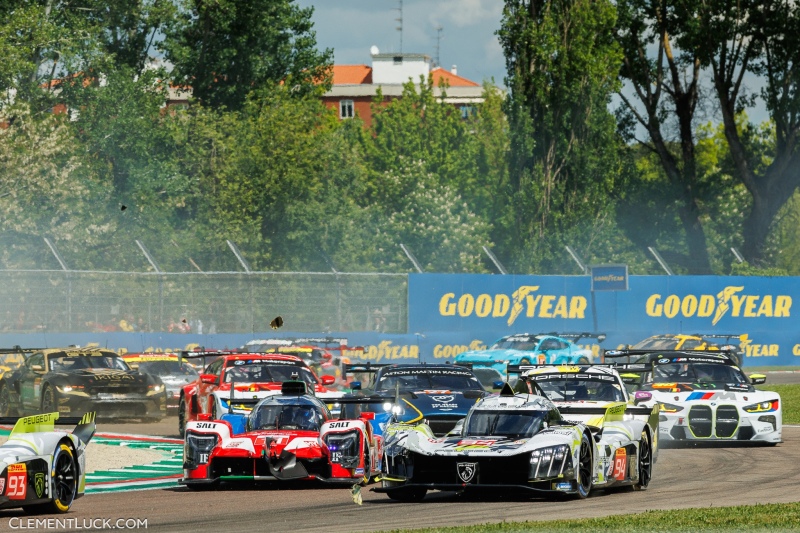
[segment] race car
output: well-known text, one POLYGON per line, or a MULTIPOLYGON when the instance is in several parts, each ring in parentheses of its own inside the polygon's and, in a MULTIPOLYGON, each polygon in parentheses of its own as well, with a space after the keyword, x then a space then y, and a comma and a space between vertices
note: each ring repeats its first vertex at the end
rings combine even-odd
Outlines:
POLYGON ((23 350, 20 346, 17 346, 9 349, 8 348, 0 349, 0 381, 5 375, 9 374, 24 364, 26 358, 34 349, 23 350))
POLYGON ((166 388, 166 406, 168 414, 174 414, 178 411, 181 390, 186 384, 196 381, 199 375, 197 370, 187 362, 181 358, 180 354, 175 352, 144 352, 140 353, 128 353, 122 354, 123 360, 133 369, 141 373, 153 375, 159 377, 166 388))
POLYGON ((506 336, 497 340, 486 350, 473 350, 460 353, 454 359, 455 364, 471 364, 475 366, 485 366, 494 368, 505 374, 507 365, 554 364, 589 364, 594 362, 594 356, 591 349, 583 348, 575 344, 582 339, 594 338, 600 343, 607 337, 603 333, 559 333, 539 334, 521 333, 506 336))
POLYGON ((775 392, 757 390, 754 386, 765 383, 767 377, 762 374, 753 374, 749 377, 728 357, 703 351, 656 351, 657 356, 652 361, 652 371, 648 373, 640 390, 652 393, 652 400, 660 406, 659 436, 662 442, 681 441, 739 441, 775 445, 782 442, 782 407, 780 395, 775 392))
POLYGON ((311 392, 306 381, 285 381, 279 393, 260 400, 248 414, 234 413, 223 415, 221 420, 210 420, 210 416, 203 414, 203 420, 189 422, 186 427, 184 457, 184 476, 179 483, 193 489, 215 486, 223 482, 291 480, 313 480, 351 485, 367 482, 380 471, 382 452, 382 439, 374 434, 370 422, 372 413, 364 413, 358 418, 349 420, 333 419, 325 403, 311 392))
POLYGON ((14 424, 6 443, 0 444, 0 509, 21 508, 30 513, 64 513, 69 510, 74 500, 84 495, 86 472, 86 447, 95 432, 95 413, 89 412, 81 418, 59 418, 58 411, 18 418, 0 418, 0 424, 14 424), (55 429, 56 424, 77 424, 73 431, 55 429))
POLYGON ((251 353, 261 353, 266 352, 291 354, 302 358, 318 376, 331 375, 335 378, 334 387, 344 389, 343 376, 341 367, 343 350, 355 349, 347 347, 347 338, 321 337, 304 337, 300 338, 259 339, 248 341, 239 351, 251 353))
POLYGON ((626 403, 625 420, 639 419, 647 424, 649 432, 652 437, 652 462, 656 462, 658 454, 659 409, 652 400, 653 396, 650 392, 640 391, 629 393, 625 381, 619 372, 645 372, 649 366, 639 364, 617 365, 535 365, 518 367, 508 366, 508 375, 521 375, 515 390, 533 393, 541 391, 557 406, 560 412, 571 420, 579 421, 591 426, 596 425, 598 416, 596 410, 583 407, 609 407, 619 402, 626 403))
POLYGON ((139 373, 131 369, 115 351, 94 347, 72 347, 35 349, 26 359, 24 364, 0 381, 0 416, 15 416, 55 411, 76 416, 95 410, 99 419, 126 418, 135 418, 153 421, 162 420, 166 415, 166 395, 165 386, 157 376, 139 373))
POLYGON ((334 378, 330 376, 317 377, 302 359, 292 355, 272 353, 253 353, 196 351, 181 353, 184 358, 203 358, 210 357, 214 359, 193 383, 184 386, 180 393, 178 412, 179 433, 183 437, 186 423, 198 419, 199 414, 208 414, 213 419, 217 419, 228 411, 248 412, 260 399, 280 392, 282 383, 289 380, 301 380, 308 384, 319 398, 333 399, 341 397, 343 393, 326 388, 333 383, 334 378))
POLYGON ((633 350, 698 350, 717 351, 722 350, 728 352, 738 366, 742 366, 741 342, 747 342, 747 334, 740 335, 736 334, 664 334, 662 335, 654 335, 627 347, 633 350))
POLYGON ((591 424, 571 421, 538 389, 536 394, 514 393, 510 385, 504 385, 500 394, 482 398, 470 410, 465 420, 445 437, 436 438, 427 424, 389 423, 385 432, 383 465, 380 477, 381 486, 372 490, 385 493, 393 500, 414 501, 422 499, 429 490, 454 491, 460 492, 474 489, 562 493, 586 498, 594 487, 605 488, 628 486, 641 490, 650 484, 653 462, 653 435, 646 421, 639 418, 627 419, 625 415, 628 406, 620 401, 606 406, 584 406, 583 411, 595 415, 591 424))
POLYGON ((391 418, 409 423, 425 420, 435 434, 442 435, 453 429, 457 421, 465 417, 469 409, 478 399, 488 394, 479 380, 468 366, 446 364, 432 365, 424 364, 402 365, 365 363, 367 364, 344 364, 345 373, 365 374, 371 376, 371 382, 365 387, 358 381, 351 382, 352 393, 343 397, 348 398, 365 398, 384 401, 360 406, 343 405, 342 409, 346 416, 354 416, 354 412, 367 410, 375 413, 373 423, 376 433, 381 434, 391 418))

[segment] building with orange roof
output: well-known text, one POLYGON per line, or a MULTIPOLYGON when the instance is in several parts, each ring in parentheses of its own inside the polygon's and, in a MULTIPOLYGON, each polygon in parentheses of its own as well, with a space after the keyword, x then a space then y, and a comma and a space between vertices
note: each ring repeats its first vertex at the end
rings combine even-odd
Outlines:
POLYGON ((459 108, 465 117, 474 112, 475 106, 483 101, 483 89, 480 84, 458 75, 455 66, 449 71, 440 67, 433 68, 430 57, 423 54, 414 54, 372 53, 372 66, 364 65, 334 65, 332 87, 323 97, 323 101, 327 107, 338 111, 339 119, 344 120, 359 116, 368 128, 371 124, 372 118, 371 106, 379 87, 382 93, 384 104, 402 96, 403 85, 410 80, 419 83, 420 77, 431 78, 434 86, 434 95, 459 108), (442 82, 447 86, 444 91, 439 87, 442 82))

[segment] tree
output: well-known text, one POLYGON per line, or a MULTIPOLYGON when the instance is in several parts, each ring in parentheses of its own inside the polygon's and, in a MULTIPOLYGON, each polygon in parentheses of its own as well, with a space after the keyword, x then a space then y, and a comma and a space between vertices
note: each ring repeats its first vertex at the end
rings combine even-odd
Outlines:
POLYGON ((333 56, 332 50, 318 51, 311 17, 314 9, 297 7, 291 0, 183 0, 180 15, 167 29, 163 46, 167 57, 174 65, 173 76, 176 83, 193 87, 194 97, 207 106, 239 110, 243 108, 247 95, 252 91, 284 84, 297 96, 326 90, 330 83, 328 78, 333 56))
POLYGON ((698 180, 695 156, 695 123, 700 95, 701 60, 695 52, 678 53, 673 48, 673 34, 678 16, 663 0, 626 0, 618 3, 617 37, 624 55, 620 76, 626 82, 630 92, 623 90, 618 93, 626 106, 620 110, 621 121, 629 127, 629 136, 635 138, 636 127, 643 128, 649 138, 638 141, 657 156, 671 189, 667 194, 675 199, 675 205, 685 237, 687 254, 673 254, 691 273, 704 274, 710 273, 706 235, 701 220, 698 180))
POLYGON ((607 190, 613 181, 613 170, 595 167, 593 161, 616 157, 617 142, 607 109, 610 96, 616 87, 619 52, 613 37, 615 10, 611 2, 590 0, 506 0, 499 35, 506 59, 509 96, 506 107, 511 131, 511 152, 510 175, 514 196, 512 207, 516 216, 514 236, 522 251, 538 247, 537 256, 543 257, 552 253, 552 245, 541 246, 559 225, 571 225, 570 217, 590 217, 594 201, 598 200, 597 187, 607 190))

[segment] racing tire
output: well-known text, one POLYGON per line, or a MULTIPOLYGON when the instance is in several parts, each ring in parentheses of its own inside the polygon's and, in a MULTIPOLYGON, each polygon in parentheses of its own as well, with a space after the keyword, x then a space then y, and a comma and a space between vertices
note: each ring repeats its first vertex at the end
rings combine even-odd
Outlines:
POLYGON ((52 460, 50 484, 52 499, 49 503, 23 506, 23 510, 27 513, 32 514, 46 513, 51 514, 64 513, 68 512, 75 498, 77 491, 79 474, 72 448, 62 441, 55 452, 52 460))
POLYGON ((646 431, 643 430, 640 442, 637 467, 639 480, 631 487, 636 491, 646 490, 651 478, 652 470, 652 448, 651 448, 649 436, 646 431))
POLYGON ((577 364, 582 365, 586 365, 591 364, 588 358, 584 356, 583 356, 578 359, 577 364))
POLYGON ((589 437, 584 432, 579 451, 578 465, 576 465, 576 496, 581 499, 587 498, 592 489, 593 483, 593 468, 592 443, 589 437))
POLYGON ((212 397, 213 401, 211 409, 211 418, 212 420, 216 420, 220 419, 218 418, 217 399, 212 397))
POLYGON ((399 488, 386 493, 390 499, 401 502, 419 502, 424 498, 427 492, 427 489, 418 487, 413 487, 409 488, 399 488))
POLYGON ((178 431, 180 438, 185 438, 186 420, 186 406, 185 397, 181 396, 178 409, 178 416, 177 414, 178 422, 178 431))
POLYGON ((50 384, 44 386, 42 393, 41 400, 41 413, 48 413, 58 411, 58 400, 56 392, 50 384))
POLYGON ((8 386, 0 385, 0 417, 12 417, 17 415, 16 410, 11 407, 10 393, 7 387, 8 386))

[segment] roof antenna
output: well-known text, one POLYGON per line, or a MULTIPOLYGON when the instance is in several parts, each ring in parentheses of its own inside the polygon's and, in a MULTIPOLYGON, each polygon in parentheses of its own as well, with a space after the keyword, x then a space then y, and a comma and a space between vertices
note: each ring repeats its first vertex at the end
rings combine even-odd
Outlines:
POLYGON ((443 27, 440 25, 436 25, 435 29, 437 33, 435 63, 434 67, 440 67, 441 63, 440 62, 440 44, 443 37, 442 36, 443 27))
POLYGON ((394 20, 398 22, 398 26, 395 28, 399 31, 400 37, 400 48, 399 52, 402 56, 403 50, 403 0, 398 0, 399 7, 395 9, 399 12, 399 17, 394 20))

